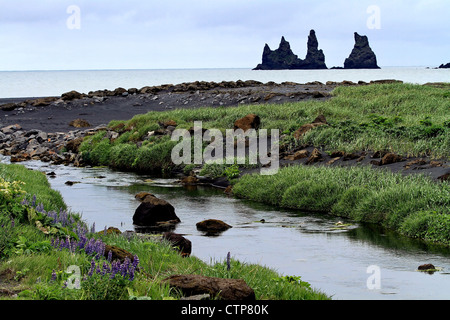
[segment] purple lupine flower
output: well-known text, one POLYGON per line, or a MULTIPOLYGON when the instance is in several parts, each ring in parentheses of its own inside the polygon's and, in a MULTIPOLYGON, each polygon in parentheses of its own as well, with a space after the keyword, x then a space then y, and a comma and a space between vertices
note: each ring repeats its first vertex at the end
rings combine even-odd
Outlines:
POLYGON ((113 279, 115 276, 120 270, 120 262, 117 260, 116 260, 112 262, 111 267, 112 268, 111 273, 111 277, 109 278, 113 279))
POLYGON ((33 208, 34 207, 36 206, 36 195, 33 195, 32 202, 31 204, 33 208))
MULTIPOLYGON (((46 213, 46 210, 45 212, 44 207, 42 203, 39 204, 39 205, 35 207, 35 210, 38 212, 42 213, 46 213)), ((33 206, 34 208, 34 205, 33 206)))
POLYGON ((133 260, 133 261, 132 265, 134 269, 137 269, 138 265, 140 261, 137 255, 134 255, 133 260))
POLYGON ((120 272, 123 277, 125 277, 128 271, 128 268, 130 263, 130 259, 127 257, 126 257, 123 264, 122 264, 120 268, 120 272))
POLYGON ((88 273, 88 276, 92 276, 95 269, 95 264, 94 257, 91 261, 91 265, 90 269, 88 273))
POLYGON ((108 253, 107 260, 110 264, 112 260, 112 252, 110 249, 108 253))
POLYGON ((231 256, 230 252, 228 252, 227 257, 227 262, 226 260, 227 266, 227 270, 228 272, 231 268, 231 256))
POLYGON ((103 265, 102 275, 104 276, 106 273, 110 273, 111 271, 111 269, 110 264, 109 264, 106 262, 104 262, 103 265))
POLYGON ((51 282, 57 281, 56 280, 57 276, 55 271, 53 268, 51 282))
POLYGON ((92 226, 90 231, 91 233, 95 233, 95 221, 92 226))

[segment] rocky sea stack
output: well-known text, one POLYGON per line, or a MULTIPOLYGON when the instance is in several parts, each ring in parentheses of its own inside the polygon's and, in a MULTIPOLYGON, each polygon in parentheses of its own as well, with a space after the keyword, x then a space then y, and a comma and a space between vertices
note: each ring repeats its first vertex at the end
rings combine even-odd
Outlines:
POLYGON ((446 63, 448 64, 442 64, 439 66, 439 70, 440 69, 450 68, 450 63, 446 63))
POLYGON ((268 44, 265 45, 262 58, 262 64, 260 64, 253 70, 273 70, 296 69, 327 69, 325 62, 325 56, 322 50, 318 50, 318 41, 314 30, 311 30, 308 38, 307 49, 307 54, 304 60, 298 58, 291 49, 289 42, 282 36, 281 42, 278 49, 272 51, 268 45, 268 44))
POLYGON ((349 57, 345 60, 344 65, 344 69, 381 69, 377 64, 377 59, 375 54, 372 50, 369 45, 368 36, 361 36, 355 31, 355 45, 349 57))

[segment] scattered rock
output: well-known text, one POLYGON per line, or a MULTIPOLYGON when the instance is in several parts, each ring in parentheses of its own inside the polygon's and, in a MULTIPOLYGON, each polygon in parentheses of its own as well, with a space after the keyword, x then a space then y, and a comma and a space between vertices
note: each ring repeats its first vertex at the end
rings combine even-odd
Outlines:
POLYGON ((107 234, 105 235, 116 234, 122 234, 122 232, 117 228, 114 227, 110 227, 106 229, 101 231, 97 232, 98 235, 103 235, 107 234))
POLYGON ((404 159, 402 156, 394 154, 395 153, 389 153, 385 155, 384 155, 381 161, 380 165, 386 165, 395 163, 404 161, 404 159))
POLYGON ((190 256, 192 249, 192 245, 191 241, 182 236, 182 235, 171 232, 167 232, 163 234, 163 238, 171 243, 173 247, 174 247, 180 252, 183 257, 187 257, 190 256))
POLYGON ((319 162, 320 161, 322 161, 322 155, 318 149, 316 147, 312 152, 306 163, 307 165, 319 162))
POLYGON ((69 92, 68 92, 61 95, 61 99, 65 101, 69 101, 77 99, 81 99, 83 96, 82 94, 74 90, 69 92))
POLYGON ((255 114, 248 114, 248 115, 240 119, 236 120, 235 124, 234 125, 234 129, 241 129, 245 132, 250 129, 253 129, 258 130, 260 126, 260 117, 255 114))
POLYGON ((308 150, 301 150, 296 152, 292 155, 289 155, 284 158, 284 160, 295 161, 301 159, 306 158, 310 155, 309 154, 308 150))
POLYGON ((232 190, 233 186, 232 185, 228 185, 225 189, 224 192, 225 194, 230 195, 232 194, 232 190))
POLYGON ((134 259, 134 255, 127 251, 123 249, 116 246, 109 245, 105 245, 105 247, 104 256, 107 258, 110 251, 111 251, 112 255, 112 261, 116 260, 120 260, 122 263, 127 257, 131 260, 129 261, 133 261, 134 259))
POLYGON ((420 265, 418 268, 419 271, 423 271, 436 270, 435 266, 432 264, 422 264, 424 265, 420 265))
POLYGON ((341 158, 342 157, 335 157, 333 158, 326 163, 327 165, 331 165, 333 164, 341 158))
POLYGON ((313 129, 324 125, 327 125, 327 122, 324 116, 323 115, 319 115, 312 123, 306 124, 300 127, 294 134, 294 138, 298 140, 300 137, 308 132, 313 129))
POLYGON ((75 181, 66 181, 65 184, 69 186, 73 186, 74 184, 78 184, 81 182, 75 181))
POLYGON ((69 127, 70 126, 77 128, 82 128, 91 127, 91 124, 87 121, 83 119, 75 119, 69 123, 69 127))
POLYGON ((255 294, 253 289, 249 287, 245 281, 241 279, 228 279, 208 277, 205 276, 192 274, 193 275, 175 275, 163 280, 163 281, 168 283, 172 287, 178 289, 186 296, 191 296, 203 294, 208 294, 214 297, 218 297, 224 300, 255 300, 255 294))
POLYGON ((355 39, 355 45, 349 57, 345 60, 344 65, 344 69, 380 69, 377 63, 377 59, 375 54, 369 46, 369 42, 367 36, 361 36, 356 32, 354 33, 355 39))
POLYGON ((76 153, 78 153, 79 149, 80 146, 83 141, 83 139, 81 136, 80 138, 72 139, 74 140, 69 140, 65 145, 66 150, 76 153))
POLYGON ((227 230, 233 227, 220 220, 212 219, 208 219, 210 220, 205 220, 196 224, 197 230, 206 232, 209 234, 214 234, 222 232, 227 230))
POLYGON ((18 124, 13 124, 15 125, 10 125, 3 128, 0 131, 4 134, 9 135, 7 134, 12 134, 17 131, 21 130, 23 128, 18 124))
POLYGON ((32 104, 33 106, 38 107, 43 106, 47 106, 51 104, 51 103, 56 101, 60 98, 54 97, 48 97, 44 98, 40 98, 35 100, 34 101, 32 104))
POLYGON ((193 176, 186 176, 188 177, 184 177, 181 179, 181 183, 188 186, 190 185, 194 185, 198 184, 199 180, 197 177, 193 176))
POLYGON ((0 106, 0 109, 3 111, 12 111, 19 107, 19 105, 15 103, 6 103, 8 104, 4 104, 0 106))

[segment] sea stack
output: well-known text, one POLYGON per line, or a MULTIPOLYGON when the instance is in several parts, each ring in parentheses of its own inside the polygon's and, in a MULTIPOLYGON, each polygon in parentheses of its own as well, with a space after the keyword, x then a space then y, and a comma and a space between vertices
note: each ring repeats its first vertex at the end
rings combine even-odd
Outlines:
POLYGON ((441 69, 443 69, 450 68, 450 63, 446 63, 448 64, 442 64, 438 67, 441 69))
POLYGON ((361 36, 355 31, 355 45, 349 57, 345 60, 344 65, 344 69, 381 69, 377 64, 377 59, 375 54, 372 50, 369 45, 368 36, 361 36))
POLYGON ((289 43, 283 36, 278 49, 272 51, 268 45, 268 44, 265 45, 262 58, 262 64, 260 64, 253 70, 273 70, 296 69, 327 69, 325 62, 325 56, 322 50, 318 50, 318 41, 314 30, 311 30, 308 38, 307 53, 305 60, 300 59, 292 51, 289 43))

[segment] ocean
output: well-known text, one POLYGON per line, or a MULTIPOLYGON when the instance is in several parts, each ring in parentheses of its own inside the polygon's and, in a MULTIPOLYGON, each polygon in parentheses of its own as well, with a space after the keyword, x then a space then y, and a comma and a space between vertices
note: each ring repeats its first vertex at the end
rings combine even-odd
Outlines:
POLYGON ((340 69, 318 70, 297 70, 255 71, 251 69, 178 69, 156 70, 96 70, 74 71, 0 71, 0 98, 10 98, 59 96, 63 93, 73 90, 83 93, 91 91, 107 89, 112 90, 119 87, 128 88, 139 88, 164 84, 177 84, 185 82, 204 81, 212 81, 219 82, 223 81, 254 80, 266 83, 270 81, 277 83, 288 81, 302 83, 317 81, 325 83, 329 81, 342 81, 346 80, 356 82, 389 79, 401 80, 408 83, 422 84, 430 82, 450 82, 450 69, 435 69, 423 67, 384 67, 380 69, 348 70, 340 69))

